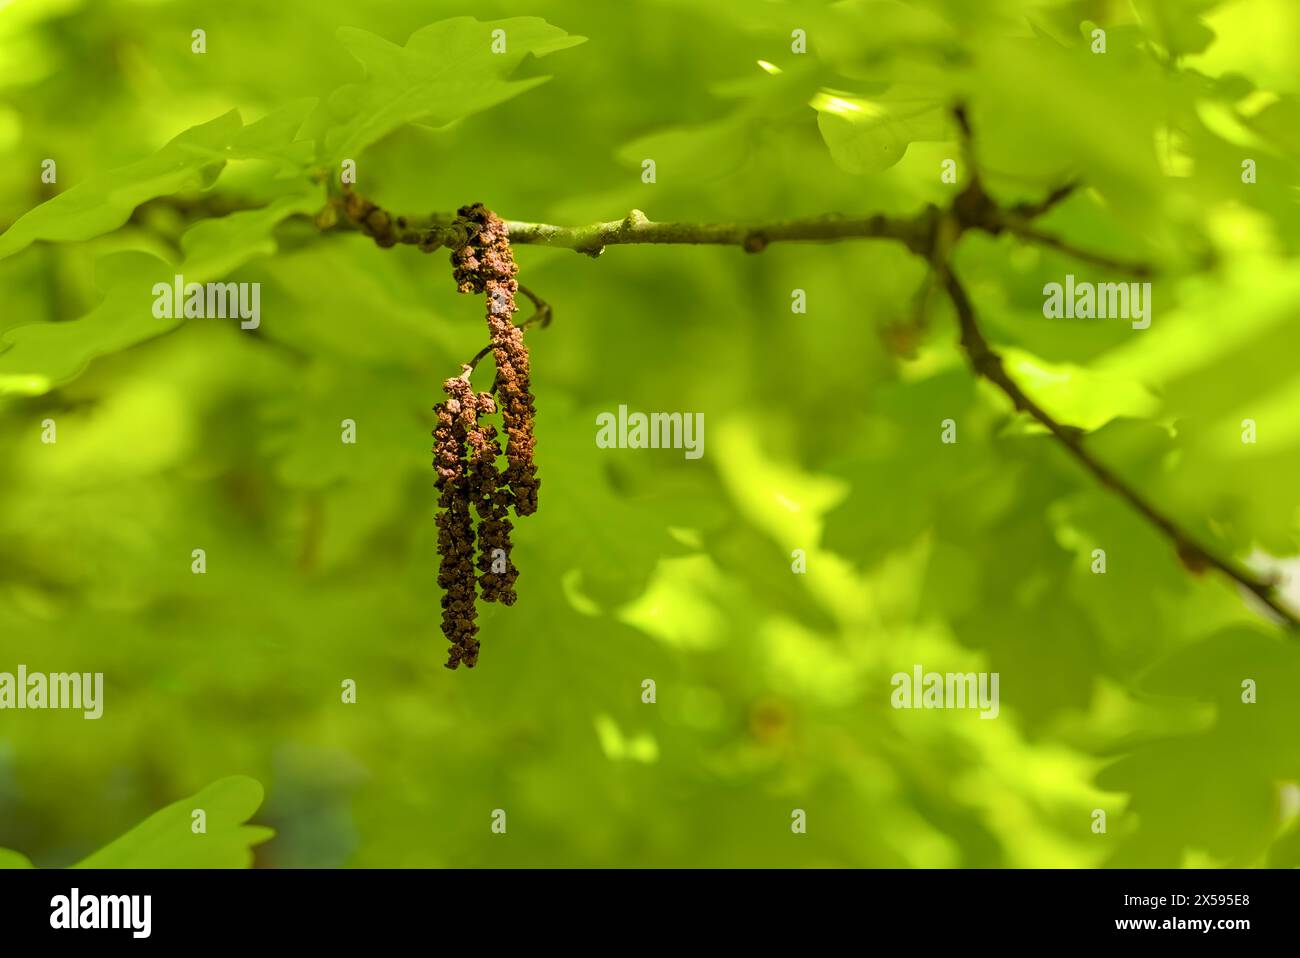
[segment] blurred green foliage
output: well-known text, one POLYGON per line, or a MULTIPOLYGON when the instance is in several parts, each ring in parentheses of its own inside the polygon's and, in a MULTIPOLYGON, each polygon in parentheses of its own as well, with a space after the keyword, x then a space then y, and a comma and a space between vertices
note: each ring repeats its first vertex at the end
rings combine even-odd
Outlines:
POLYGON ((479 669, 447 673, 439 619, 429 431, 440 382, 485 341, 478 305, 456 295, 445 258, 314 228, 325 194, 312 169, 356 158, 359 189, 391 209, 422 214, 480 200, 512 219, 578 224, 642 209, 654 220, 748 221, 824 213, 905 213, 952 198, 939 164, 958 155, 945 107, 965 100, 986 185, 1002 200, 1036 199, 1072 176, 1088 184, 1044 224, 1083 246, 1158 262, 1153 325, 1042 318, 1044 282, 1115 278, 1050 251, 972 235, 957 264, 1014 376, 1049 408, 1088 431, 1096 453, 1224 555, 1291 558, 1298 543, 1300 245, 1300 14, 1287 0, 891 2, 492 2, 451 2, 0 0, 0 289, 0 670, 104 671, 105 713, 0 712, 0 842, 39 865, 231 865, 300 866, 586 865, 1017 866, 1300 864, 1293 790, 1300 777, 1300 649, 1224 581, 1184 570, 1167 542, 967 372, 944 304, 912 321, 925 266, 893 243, 772 246, 760 257, 714 248, 613 247, 599 259, 521 246, 521 278, 556 308, 551 328, 531 331, 542 510, 516 527, 519 604, 483 610, 479 669), (920 662, 929 670, 1000 672, 1002 714, 891 710, 889 676, 920 662), (262 324, 154 318, 150 286, 174 275, 262 283, 262 324), (705 413, 706 455, 597 449, 594 417, 618 407, 705 413), (225 809, 207 844, 191 842, 187 794, 236 773, 204 800, 225 809), (508 55, 488 51, 493 28, 506 29, 508 55), (489 831, 494 808, 508 810, 508 835, 489 831), (938 442, 947 418, 961 424, 956 446, 938 442), (807 291, 807 315, 790 313, 791 289, 807 291), (1259 443, 1240 443, 1243 418, 1257 420, 1259 443), (339 443, 341 420, 356 420, 357 445, 339 443), (808 811, 808 834, 791 834, 793 808, 808 811), (1107 550, 1107 574, 1090 573, 1092 549, 1107 550), (1244 678, 1258 683, 1258 704, 1240 703, 1244 678), (656 159, 657 183, 641 183, 641 159, 656 159), (40 182, 44 159, 57 160, 57 185, 40 182), (1106 54, 1090 51, 1095 26, 1107 29, 1106 54), (207 550, 207 574, 190 573, 195 548, 207 550), (39 441, 44 419, 57 421, 58 443, 39 441), (643 679, 657 681, 657 704, 641 703, 643 679), (191 53, 192 30, 206 30, 207 53, 191 53), (119 843, 90 854, 167 805, 119 843))

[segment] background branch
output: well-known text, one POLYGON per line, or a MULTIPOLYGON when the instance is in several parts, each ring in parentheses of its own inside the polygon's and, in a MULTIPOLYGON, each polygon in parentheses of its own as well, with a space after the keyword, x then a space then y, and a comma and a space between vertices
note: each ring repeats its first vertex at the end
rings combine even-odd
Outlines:
POLYGON ((1071 456, 1084 466, 1105 487, 1123 499, 1174 544, 1184 565, 1194 569, 1213 567, 1252 593, 1292 629, 1300 627, 1300 619, 1279 601, 1274 582, 1258 578, 1229 560, 1218 557, 1195 541, 1193 537, 1090 453, 1083 445, 1084 431, 1059 422, 1031 399, 1007 373, 1000 356, 990 348, 978 324, 974 308, 964 288, 947 263, 940 266, 940 279, 954 306, 960 330, 960 344, 973 370, 1000 389, 1011 401, 1018 411, 1026 413, 1049 430, 1071 456))
POLYGON ((1150 277, 1153 273, 1153 269, 1149 264, 1117 258, 1076 247, 1068 241, 1049 233, 1044 232, 1030 225, 1018 216, 1007 216, 1002 220, 1005 230, 1020 239, 1054 250, 1091 265, 1120 272, 1140 278, 1150 277))

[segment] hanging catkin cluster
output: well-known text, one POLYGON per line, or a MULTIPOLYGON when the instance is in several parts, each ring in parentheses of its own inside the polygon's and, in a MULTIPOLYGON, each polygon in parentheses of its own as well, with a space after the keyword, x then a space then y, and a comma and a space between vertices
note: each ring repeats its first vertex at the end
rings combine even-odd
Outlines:
POLYGON ((504 222, 480 203, 460 208, 457 222, 466 226, 472 235, 469 243, 451 255, 459 292, 484 292, 487 300, 487 322, 496 368, 493 391, 499 399, 506 436, 506 482, 510 487, 517 515, 524 516, 536 512, 538 487, 533 458, 535 439, 533 435, 534 403, 530 388, 529 358, 521 329, 515 325, 512 318, 517 309, 515 298, 518 291, 517 272, 504 222))
POLYGON ((462 660, 471 668, 476 662, 478 653, 474 559, 475 535, 471 512, 472 480, 465 453, 469 432, 477 429, 477 401, 467 380, 456 376, 445 381, 443 388, 449 398, 436 406, 437 424, 435 431, 434 464, 438 477, 435 485, 439 489, 438 546, 441 559, 437 584, 445 591, 442 598, 442 629, 452 645, 447 667, 456 668, 462 660))
POLYGON ((459 291, 486 293, 488 328, 497 372, 490 392, 474 393, 468 377, 472 367, 466 365, 464 374, 444 381, 445 400, 436 406, 435 459, 440 494, 438 523, 444 635, 452 643, 447 668, 474 667, 478 657, 476 599, 513 605, 517 572, 511 560, 511 506, 519 517, 536 512, 538 484, 533 457, 534 406, 529 383, 529 362, 522 332, 512 321, 518 284, 506 228, 498 217, 479 204, 461 208, 457 223, 465 228, 468 242, 451 256, 459 291), (497 462, 502 452, 496 427, 480 420, 499 411, 506 434, 505 471, 498 470, 497 462))

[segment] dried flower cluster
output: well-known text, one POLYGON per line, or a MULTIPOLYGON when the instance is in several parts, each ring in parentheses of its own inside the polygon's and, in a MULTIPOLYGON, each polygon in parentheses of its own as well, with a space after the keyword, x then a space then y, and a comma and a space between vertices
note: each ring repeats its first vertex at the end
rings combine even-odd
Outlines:
POLYGON ((454 669, 463 663, 472 669, 479 655, 476 599, 510 605, 516 601, 515 583, 518 573, 511 560, 511 507, 519 517, 536 512, 539 482, 534 463, 534 404, 529 381, 529 359, 522 332, 512 321, 518 284, 506 227, 498 217, 479 204, 461 208, 457 223, 465 228, 468 242, 451 255, 459 291, 486 294, 489 335, 496 368, 492 391, 475 394, 468 380, 473 366, 442 384, 448 398, 435 407, 437 418, 434 453, 440 494, 438 524, 444 634, 452 644, 447 667, 454 669), (505 470, 498 470, 497 461, 502 452, 496 427, 480 420, 499 411, 506 435, 505 470))
POLYGON ((518 291, 517 267, 513 259, 506 227, 500 218, 479 203, 460 208, 457 222, 468 227, 472 237, 469 243, 451 255, 459 292, 482 292, 486 294, 488 327, 496 369, 493 391, 500 400, 503 423, 507 434, 505 479, 513 496, 516 511, 521 517, 536 512, 538 487, 533 457, 535 439, 533 435, 534 403, 530 388, 529 358, 521 330, 514 323, 512 318, 517 309, 515 298, 518 291))
POLYGON ((467 380, 456 376, 443 384, 449 398, 436 406, 437 424, 435 430, 434 465, 438 475, 436 485, 439 490, 438 545, 441 558, 438 583, 444 591, 442 625, 444 633, 452 645, 448 666, 455 669, 462 660, 471 668, 476 662, 478 654, 474 560, 475 533, 471 511, 471 474, 465 459, 466 442, 471 429, 477 429, 477 401, 467 380))

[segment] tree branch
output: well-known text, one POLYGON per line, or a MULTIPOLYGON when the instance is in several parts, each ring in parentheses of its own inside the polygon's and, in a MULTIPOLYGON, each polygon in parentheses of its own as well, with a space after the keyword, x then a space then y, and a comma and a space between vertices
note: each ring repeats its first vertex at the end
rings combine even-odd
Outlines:
MULTIPOLYGON (((641 210, 632 210, 624 219, 575 227, 511 220, 506 221, 511 244, 566 248, 595 257, 612 245, 645 244, 728 245, 759 253, 772 241, 832 241, 857 238, 882 238, 900 241, 918 253, 928 248, 930 232, 939 210, 928 207, 915 217, 901 218, 876 215, 855 218, 836 214, 745 225, 650 221, 641 210)), ((333 219, 343 229, 357 229, 374 239, 379 246, 414 245, 427 252, 442 248, 459 249, 470 239, 462 223, 392 214, 350 190, 332 201, 340 215, 333 219)))
POLYGON ((748 252, 760 252, 772 241, 830 241, 857 238, 889 238, 911 244, 922 241, 924 234, 923 226, 915 219, 899 219, 878 215, 856 218, 835 215, 783 220, 751 225, 671 222, 661 223, 651 221, 639 210, 633 210, 622 220, 591 224, 585 227, 564 227, 547 224, 506 221, 512 243, 568 248, 596 257, 608 246, 630 244, 737 245, 748 252))
MULTIPOLYGON (((896 240, 929 262, 938 282, 954 304, 960 335, 960 345, 973 370, 1001 390, 1018 410, 1033 417, 1100 483, 1120 497, 1171 542, 1183 564, 1193 572, 1212 567, 1250 592, 1289 628, 1300 629, 1300 618, 1280 602, 1274 582, 1259 578, 1230 560, 1213 554, 1090 453, 1083 444, 1084 430, 1058 422, 1019 387, 984 337, 967 294, 951 268, 951 250, 966 231, 981 231, 996 236, 1004 232, 1097 266, 1139 276, 1153 275, 1154 267, 1079 248, 1032 225, 1031 221, 1070 197, 1078 184, 1070 183, 1051 191, 1042 201, 1003 207, 984 191, 974 167, 969 125, 960 109, 956 114, 972 176, 947 210, 930 205, 911 217, 833 215, 750 224, 655 223, 637 209, 621 220, 574 227, 506 220, 511 243, 567 248, 595 257, 612 245, 637 244, 729 245, 759 253, 771 242, 882 239, 896 240)), ((381 246, 414 245, 426 252, 441 248, 460 249, 471 239, 464 224, 442 216, 419 218, 393 215, 347 188, 318 219, 321 225, 360 230, 381 246)), ((549 323, 551 308, 522 287, 538 310, 523 326, 549 323)), ((491 349, 487 347, 464 367, 466 376, 491 349)))

